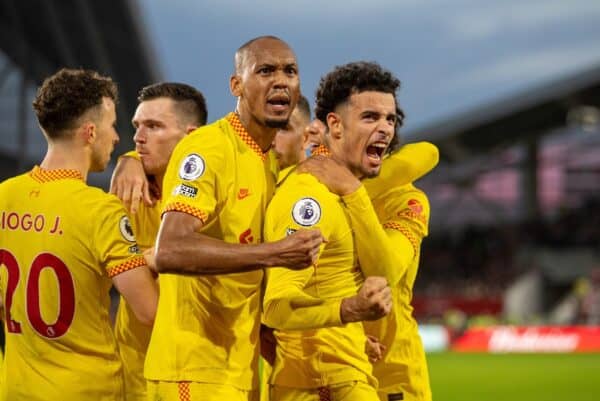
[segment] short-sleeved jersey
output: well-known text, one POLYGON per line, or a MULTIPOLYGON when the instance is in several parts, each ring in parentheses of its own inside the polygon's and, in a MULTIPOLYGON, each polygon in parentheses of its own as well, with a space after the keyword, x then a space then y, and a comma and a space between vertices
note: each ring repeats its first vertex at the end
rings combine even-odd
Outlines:
MULTIPOLYGON (((189 276, 162 273, 159 277, 160 293, 158 308, 145 365, 146 379, 162 381, 190 381, 230 385, 243 390, 258 390, 258 347, 263 270, 221 275, 189 276)), ((230 113, 226 117, 192 132, 178 143, 170 159, 163 185, 164 211, 175 211, 189 214, 204 221, 201 233, 230 243, 253 244, 262 242, 262 228, 266 206, 272 196, 275 178, 268 158, 245 130, 236 114, 230 113)))
POLYGON ((79 172, 71 170, 46 170, 36 167, 30 172, 0 183, 0 286, 5 306, 6 350, 2 372, 3 392, 0 400, 56 400, 123 400, 123 386, 122 367, 109 317, 111 277, 146 263, 137 252, 137 245, 124 208, 118 198, 86 185, 79 172))
MULTIPOLYGON (((393 301, 392 313, 376 322, 365 322, 365 328, 368 333, 376 336, 388 348, 383 359, 374 364, 373 372, 379 382, 380 391, 388 393, 403 393, 404 400, 431 400, 431 394, 426 361, 417 323, 412 314, 413 309, 411 305, 414 284, 418 271, 421 241, 428 233, 430 210, 427 196, 412 184, 396 186, 388 180, 376 178, 368 181, 365 185, 370 194, 376 194, 371 201, 379 220, 392 239, 397 235, 396 240, 412 245, 412 259, 406 262, 405 272, 392 289, 393 301)), ((387 168, 384 161, 383 169, 387 168)))
MULTIPOLYGON (((144 362, 151 334, 152 328, 139 322, 133 311, 121 295, 115 322, 115 335, 123 363, 125 386, 126 401, 146 401, 146 381, 143 376, 144 362)), ((153 207, 141 203, 137 213, 131 216, 131 224, 136 235, 137 242, 141 251, 154 246, 160 223, 160 216, 162 208, 162 200, 158 200, 153 207)))
POLYGON ((327 241, 322 247, 316 265, 308 268, 296 271, 283 268, 268 268, 264 304, 264 323, 274 328, 277 341, 277 353, 270 382, 275 385, 302 388, 314 388, 352 381, 375 383, 371 375, 371 366, 364 351, 366 337, 361 323, 342 324, 340 320, 340 304, 342 299, 356 294, 364 280, 356 259, 352 230, 339 197, 331 193, 310 174, 297 174, 292 171, 280 185, 268 208, 264 230, 266 241, 277 241, 297 230, 304 228, 319 228, 327 241))

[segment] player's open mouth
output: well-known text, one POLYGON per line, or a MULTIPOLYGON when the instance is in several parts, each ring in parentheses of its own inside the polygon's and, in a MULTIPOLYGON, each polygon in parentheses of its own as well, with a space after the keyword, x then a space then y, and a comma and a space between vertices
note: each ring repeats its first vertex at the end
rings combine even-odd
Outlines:
POLYGON ((376 161, 380 161, 388 145, 386 142, 376 142, 368 146, 366 152, 368 157, 372 160, 376 161))
POLYGON ((283 111, 288 109, 289 108, 290 100, 288 96, 284 95, 273 95, 267 99, 267 104, 276 111, 283 111))

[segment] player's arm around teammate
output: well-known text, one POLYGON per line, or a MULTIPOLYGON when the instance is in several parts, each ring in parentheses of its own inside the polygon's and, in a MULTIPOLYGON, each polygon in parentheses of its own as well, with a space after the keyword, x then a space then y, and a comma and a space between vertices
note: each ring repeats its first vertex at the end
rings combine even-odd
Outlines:
POLYGON ((380 222, 371 202, 372 198, 378 197, 388 189, 408 184, 430 171, 438 162, 438 152, 435 146, 426 142, 422 142, 405 146, 384 160, 380 176, 362 181, 364 185, 346 168, 330 158, 322 156, 314 157, 299 166, 299 171, 312 174, 331 191, 342 198, 356 234, 356 245, 362 269, 366 276, 377 275, 386 277, 392 287, 396 285, 415 256, 414 244, 407 238, 411 236, 416 237, 419 233, 403 233, 391 227, 386 227, 380 222))
MULTIPOLYGON (((300 230, 294 235, 277 242, 253 245, 249 244, 244 245, 228 243, 201 233, 206 222, 198 216, 182 212, 172 211, 164 213, 161 231, 158 236, 152 266, 160 273, 175 273, 192 275, 199 274, 217 274, 241 272, 276 266, 283 266, 294 269, 303 268, 313 263, 322 239, 321 233, 314 230, 300 230)), ((148 182, 140 161, 133 157, 126 155, 120 159, 111 183, 111 192, 116 193, 133 212, 137 211, 140 201, 153 202, 148 182)), ((216 166, 223 162, 218 158, 213 161, 216 166)), ((216 180, 219 172, 212 172, 216 180)))

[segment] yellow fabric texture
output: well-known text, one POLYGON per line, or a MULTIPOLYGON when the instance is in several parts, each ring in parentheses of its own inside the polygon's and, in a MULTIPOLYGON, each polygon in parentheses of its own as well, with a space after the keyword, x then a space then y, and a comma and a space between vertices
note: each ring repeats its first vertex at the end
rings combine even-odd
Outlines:
POLYGON ((358 381, 346 382, 326 387, 307 390, 301 390, 287 387, 277 386, 272 386, 270 391, 271 401, 320 401, 329 400, 358 401, 377 401, 378 397, 376 391, 371 385, 358 381))
POLYGON ((316 265, 298 271, 282 268, 267 268, 267 280, 264 301, 264 321, 266 325, 274 328, 277 341, 277 355, 270 382, 275 385, 307 389, 351 381, 374 383, 371 373, 372 369, 364 351, 365 335, 361 323, 341 324, 339 313, 341 299, 356 294, 363 282, 363 276, 357 264, 351 227, 339 198, 330 192, 311 175, 291 172, 280 185, 267 211, 264 231, 266 241, 276 241, 296 230, 304 228, 319 228, 328 242, 323 245, 316 265))
POLYGON ((138 151, 133 150, 131 151, 129 151, 119 157, 119 158, 124 157, 130 157, 135 159, 141 161, 141 158, 137 152, 138 151))
POLYGON ((148 396, 147 400, 174 401, 258 401, 258 391, 245 391, 221 384, 190 382, 170 382, 148 381, 148 396))
POLYGON ((143 258, 137 254, 137 244, 127 221, 126 212, 118 199, 86 184, 78 172, 71 170, 46 170, 36 167, 30 172, 0 183, 0 285, 6 308, 6 350, 1 379, 4 384, 0 399, 56 400, 123 400, 123 371, 109 317, 111 277, 144 264, 143 258), (10 305, 5 301, 11 296, 10 305))
MULTIPOLYGON (((384 161, 381 175, 364 183, 372 200, 372 208, 370 208, 362 191, 358 191, 350 196, 344 198, 357 237, 357 249, 362 269, 367 271, 375 269, 387 271, 386 275, 392 284, 393 304, 392 312, 384 318, 374 322, 365 322, 365 330, 378 338, 387 348, 384 358, 375 364, 373 372, 379 383, 379 392, 381 400, 387 400, 387 394, 402 393, 405 400, 431 400, 431 394, 426 360, 416 321, 412 315, 412 291, 419 265, 420 248, 422 240, 428 233, 430 211, 428 197, 413 185, 397 177, 410 177, 414 172, 407 171, 405 162, 401 163, 397 160, 421 160, 427 157, 419 154, 419 148, 409 148, 398 158, 392 157, 384 161), (372 221, 374 211, 381 224, 379 230, 366 226, 362 221, 372 221), (412 155, 407 150, 415 151, 412 155)), ((428 170, 423 170, 425 174, 434 167, 436 163, 430 164, 428 170)))
MULTIPOLYGON (((124 372, 126 401, 146 401, 146 381, 143 374, 145 356, 150 339, 152 328, 139 322, 133 311, 121 295, 115 321, 115 335, 123 363, 124 372)), ((141 251, 145 250, 154 246, 160 223, 160 215, 162 207, 162 201, 158 200, 154 206, 148 206, 141 202, 138 212, 130 217, 133 229, 136 234, 137 243, 141 251)))
MULTIPOLYGON (((188 381, 230 385, 242 390, 258 390, 258 345, 263 271, 256 271, 223 275, 189 276, 162 273, 159 278, 160 294, 157 313, 145 363, 145 377, 150 380, 163 381, 188 381)), ((194 131, 180 141, 171 157, 164 180, 164 211, 177 211, 190 214, 204 220, 201 233, 230 243, 262 243, 262 229, 266 207, 274 190, 275 178, 268 160, 251 140, 233 113, 224 118, 194 131)))

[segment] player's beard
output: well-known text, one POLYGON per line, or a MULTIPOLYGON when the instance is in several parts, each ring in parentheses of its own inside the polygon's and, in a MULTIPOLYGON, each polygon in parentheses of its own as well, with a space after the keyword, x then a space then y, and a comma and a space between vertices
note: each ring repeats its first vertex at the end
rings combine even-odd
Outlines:
POLYGON ((265 125, 270 128, 283 129, 287 127, 289 122, 289 118, 288 118, 284 120, 266 119, 265 121, 265 125))

